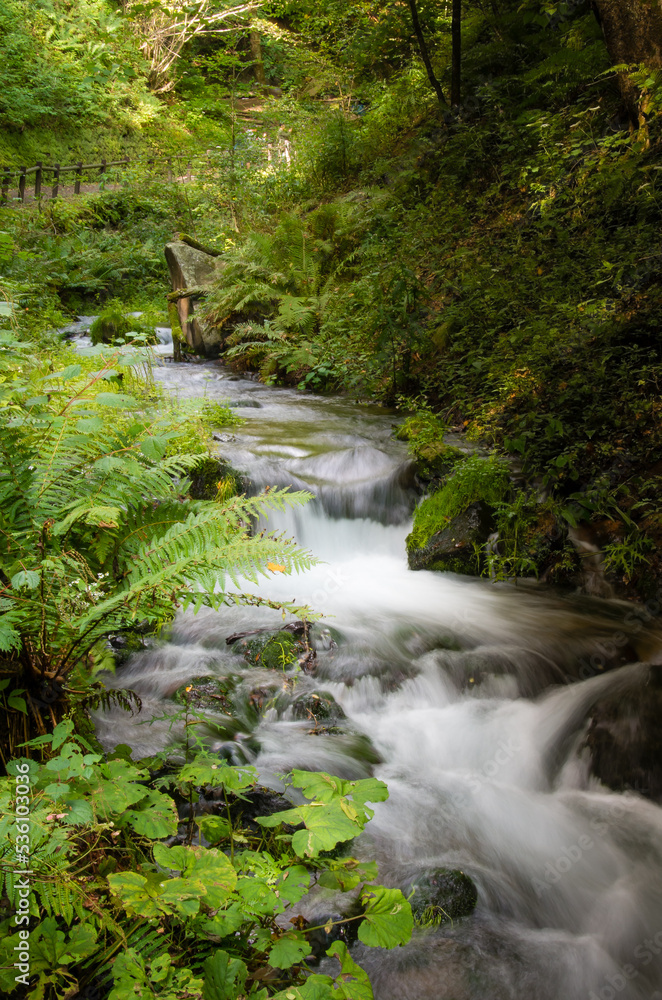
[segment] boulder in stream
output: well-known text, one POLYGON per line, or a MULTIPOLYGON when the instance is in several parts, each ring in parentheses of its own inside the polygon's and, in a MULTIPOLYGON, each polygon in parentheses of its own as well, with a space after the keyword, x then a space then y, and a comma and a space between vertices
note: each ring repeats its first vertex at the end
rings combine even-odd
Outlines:
POLYGON ((213 357, 218 355, 222 342, 222 335, 210 325, 202 320, 196 310, 196 304, 202 300, 213 285, 214 280, 226 265, 218 257, 197 248, 182 240, 178 240, 165 245, 165 255, 169 270, 173 293, 189 291, 188 295, 181 294, 173 298, 171 305, 175 310, 176 316, 171 315, 173 326, 173 342, 180 342, 182 337, 195 353, 213 357), (175 328, 178 323, 179 329, 175 328))
POLYGON ((481 547, 486 543, 493 526, 493 517, 488 506, 480 501, 472 504, 464 511, 452 519, 445 527, 429 536, 423 545, 417 545, 412 534, 408 538, 408 562, 411 570, 437 570, 462 574, 475 575, 478 570, 478 558, 476 554, 476 546, 481 547))
POLYGON ((599 700, 591 711, 589 726, 583 745, 591 756, 591 773, 610 789, 617 792, 633 791, 657 802, 662 802, 662 729, 659 722, 662 717, 662 665, 652 665, 645 681, 632 690, 610 694, 599 700))
POLYGON ((427 871, 409 883, 404 890, 417 923, 426 925, 433 924, 438 925, 448 923, 472 913, 477 903, 477 890, 471 878, 459 869, 438 868, 427 871))

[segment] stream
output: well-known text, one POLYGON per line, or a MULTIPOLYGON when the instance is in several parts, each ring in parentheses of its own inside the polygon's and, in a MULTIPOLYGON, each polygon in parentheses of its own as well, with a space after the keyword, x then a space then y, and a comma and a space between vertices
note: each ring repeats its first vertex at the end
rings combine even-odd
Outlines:
MULTIPOLYGON (((115 709, 97 718, 98 735, 106 747, 128 742, 137 758, 161 749, 173 736, 167 717, 175 690, 197 677, 234 675, 247 694, 267 690, 254 729, 217 742, 218 753, 255 764, 266 787, 279 788, 278 776, 296 766, 355 779, 373 773, 388 784, 390 799, 379 805, 360 842, 364 856, 378 859, 381 883, 404 888, 421 873, 441 868, 462 869, 477 886, 478 902, 472 916, 415 932, 411 944, 393 951, 355 947, 354 956, 370 973, 376 1000, 611 1000, 662 1000, 662 809, 634 789, 614 793, 593 776, 585 743, 588 713, 602 697, 621 698, 649 683, 654 668, 643 662, 659 648, 659 633, 623 603, 550 593, 533 585, 509 586, 407 568, 405 543, 416 498, 414 471, 403 444, 392 438, 393 415, 381 408, 268 387, 230 373, 219 363, 162 365, 154 373, 167 391, 182 397, 203 397, 231 404, 247 423, 216 434, 218 455, 249 478, 251 491, 274 485, 310 490, 316 497, 307 506, 272 516, 268 525, 292 536, 321 561, 297 577, 272 572, 256 592, 276 600, 295 600, 325 615, 311 630, 318 657, 312 674, 301 673, 294 687, 281 672, 251 666, 224 641, 233 633, 282 624, 280 613, 265 608, 236 607, 179 616, 166 642, 133 655, 112 683, 136 690, 144 704, 137 718, 115 709), (293 711, 294 695, 328 693, 347 716, 340 732, 319 731, 293 711)), ((330 912, 324 892, 309 901, 310 912, 330 912)))

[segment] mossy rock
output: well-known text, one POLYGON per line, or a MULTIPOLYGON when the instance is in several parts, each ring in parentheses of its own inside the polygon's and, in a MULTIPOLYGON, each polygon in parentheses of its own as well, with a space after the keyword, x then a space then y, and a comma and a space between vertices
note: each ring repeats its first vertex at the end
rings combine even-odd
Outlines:
POLYGON ((409 417, 395 430, 394 437, 409 442, 409 450, 416 462, 419 476, 425 480, 431 480, 448 474, 456 463, 466 457, 461 450, 446 443, 444 439, 446 428, 441 420, 429 412, 420 412, 409 417))
POLYGON ((472 575, 480 574, 480 559, 477 552, 486 542, 494 526, 494 518, 489 508, 481 503, 474 503, 466 510, 449 521, 444 520, 436 531, 436 522, 432 514, 426 517, 425 524, 414 522, 414 531, 407 537, 408 563, 411 570, 432 570, 472 575))
POLYGON ((416 923, 424 925, 435 925, 444 924, 470 915, 475 908, 478 896, 476 887, 470 877, 460 870, 443 868, 428 870, 410 883, 405 890, 405 894, 409 900, 416 923))
POLYGON ((316 725, 321 722, 326 724, 327 731, 329 726, 334 726, 340 721, 346 719, 345 713, 332 696, 326 692, 313 692, 300 695, 292 701, 292 713, 295 719, 309 720, 316 725))
POLYGON ((112 651, 116 666, 120 666, 127 662, 134 653, 143 652, 146 648, 144 636, 137 630, 128 630, 109 636, 108 645, 112 651))
POLYGON ((237 677, 221 677, 214 675, 204 675, 193 679, 183 685, 175 692, 174 699, 177 703, 184 705, 188 704, 191 708, 210 710, 217 712, 226 712, 232 707, 231 696, 238 682, 237 677))
POLYGON ((305 651, 305 643, 302 639, 298 639, 287 631, 281 631, 273 635, 259 635, 243 638, 237 641, 232 647, 233 652, 243 655, 245 660, 252 666, 258 666, 274 670, 286 670, 296 664, 300 655, 305 651))

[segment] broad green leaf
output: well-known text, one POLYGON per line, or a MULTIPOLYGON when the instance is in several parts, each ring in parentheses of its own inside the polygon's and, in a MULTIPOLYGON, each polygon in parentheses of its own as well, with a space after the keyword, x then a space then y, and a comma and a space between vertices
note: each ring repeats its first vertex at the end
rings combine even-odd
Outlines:
POLYGON ((68 366, 62 370, 46 377, 43 381, 49 381, 53 379, 59 379, 63 381, 68 381, 78 377, 82 372, 82 367, 78 364, 74 364, 68 366))
POLYGON ((76 430, 80 431, 87 434, 95 433, 103 430, 106 425, 104 420, 100 417, 80 418, 75 424, 76 430))
POLYGON ((287 969, 303 960, 307 955, 311 954, 312 949, 302 932, 291 930, 282 935, 268 952, 267 961, 273 968, 287 969))
POLYGON ((147 438, 140 443, 140 451, 149 459, 156 462, 160 461, 163 457, 166 451, 167 445, 167 439, 155 436, 147 438))
POLYGON ((156 844, 153 849, 154 858, 157 864, 171 872, 186 873, 192 868, 195 860, 192 850, 183 846, 167 847, 162 844, 156 844))
POLYGON ((196 820, 202 834, 209 843, 216 844, 226 839, 228 839, 232 831, 230 823, 223 817, 212 815, 205 815, 196 820))
POLYGON ((85 922, 74 925, 68 932, 68 940, 66 944, 66 954, 59 959, 64 964, 74 964, 95 951, 99 948, 98 929, 87 919, 85 922))
POLYGON ((296 787, 301 789, 306 797, 312 800, 328 803, 334 798, 346 794, 346 787, 352 783, 323 772, 308 772, 295 769, 292 773, 292 784, 296 787))
POLYGON ((319 807, 311 805, 299 807, 298 811, 307 829, 295 832, 292 839, 292 846, 297 855, 315 857, 323 850, 332 850, 338 843, 355 838, 362 831, 362 826, 348 817, 337 800, 319 807))
POLYGON ((328 870, 321 873, 318 880, 318 884, 324 888, 345 892, 352 890, 364 880, 358 872, 350 872, 342 869, 332 871, 328 870))
POLYGON ((39 586, 41 579, 40 573, 30 570, 24 570, 17 573, 11 577, 11 585, 13 589, 19 589, 24 588, 32 590, 39 586))
POLYGON ((240 878, 237 883, 236 890, 248 912, 258 914, 272 914, 282 912, 284 907, 275 891, 260 878, 240 878))
POLYGON ((366 907, 363 921, 359 924, 358 937, 363 943, 372 947, 392 948, 409 942, 413 929, 413 919, 410 905, 400 890, 381 887, 375 887, 363 893, 362 900, 366 907))
POLYGON ((175 912, 185 915, 193 915, 199 911, 199 901, 206 893, 206 887, 199 879, 187 878, 173 878, 160 883, 161 890, 157 900, 159 907, 165 912, 175 912))
POLYGON ((168 796, 161 793, 151 788, 140 802, 140 807, 136 809, 128 809, 121 815, 121 824, 130 826, 135 832, 152 840, 156 840, 171 836, 177 832, 178 820, 177 813, 174 801, 168 796))
POLYGON ((191 876, 201 881, 206 890, 205 903, 213 909, 217 909, 225 903, 237 884, 237 877, 236 872, 229 858, 222 852, 214 848, 206 849, 201 847, 191 849, 196 859, 191 870, 191 876))
POLYGON ((51 748, 54 752, 67 740, 74 730, 74 724, 72 720, 66 719, 56 725, 53 731, 52 736, 51 748))
POLYGON ((108 875, 108 883, 114 895, 118 896, 129 912, 133 912, 148 919, 155 919, 160 915, 161 911, 156 900, 157 893, 152 886, 148 886, 148 881, 144 876, 131 872, 108 875))
POLYGON ((247 967, 241 960, 230 957, 224 950, 217 950, 214 955, 206 959, 203 965, 204 980, 203 993, 204 1000, 233 1000, 243 993, 247 975, 247 967))
POLYGON ((289 903, 294 904, 300 901, 307 893, 309 889, 310 879, 310 873, 303 865, 297 865, 289 868, 284 871, 276 886, 280 898, 287 900, 289 903))
POLYGON ((254 786, 257 782, 257 772, 255 768, 250 766, 243 767, 233 766, 221 761, 217 764, 194 761, 181 768, 178 778, 178 784, 191 783, 196 787, 207 785, 214 787, 221 786, 235 793, 254 786))
POLYGON ((206 849, 202 847, 185 847, 181 846, 169 848, 157 843, 154 848, 154 857, 157 863, 171 871, 177 871, 203 884, 206 891, 205 902, 211 909, 217 909, 227 900, 237 883, 236 871, 227 856, 215 848, 206 849))
POLYGON ((272 996, 272 1000, 333 1000, 339 995, 333 991, 334 981, 331 977, 322 975, 315 974, 308 977, 303 985, 299 987, 292 986, 272 996))
POLYGON ((369 978, 366 972, 358 965, 352 959, 345 944, 340 941, 335 941, 327 951, 327 955, 337 957, 341 964, 341 972, 337 977, 333 989, 333 995, 344 1000, 373 1000, 373 993, 369 978))
POLYGON ((10 693, 7 699, 8 707, 21 712, 27 715, 27 705, 25 699, 16 691, 10 693))
POLYGON ((224 910, 220 910, 211 918, 205 921, 199 926, 203 932, 211 937, 223 938, 234 934, 249 917, 243 910, 240 903, 234 903, 224 910))
POLYGON ((66 801, 66 806, 68 810, 63 821, 67 825, 92 825, 94 821, 94 816, 92 806, 90 802, 84 799, 75 799, 66 801))
POLYGON ((100 405, 115 408, 128 408, 135 405, 136 401, 133 396, 123 393, 101 392, 94 397, 94 402, 100 405))
POLYGON ((144 772, 123 760, 117 759, 102 763, 94 772, 93 779, 88 783, 98 814, 104 819, 109 820, 118 814, 122 814, 128 809, 148 796, 148 790, 136 780, 144 777, 144 772))

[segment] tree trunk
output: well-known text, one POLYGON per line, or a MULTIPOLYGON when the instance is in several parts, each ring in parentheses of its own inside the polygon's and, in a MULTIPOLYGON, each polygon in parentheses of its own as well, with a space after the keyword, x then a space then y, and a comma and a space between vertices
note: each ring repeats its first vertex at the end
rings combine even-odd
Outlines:
POLYGON ((430 59, 428 48, 421 27, 415 0, 409 0, 413 26, 422 60, 425 66, 429 80, 437 96, 440 105, 446 107, 447 103, 441 87, 435 75, 430 59))
MULTIPOLYGON (((662 0, 593 0, 593 8, 601 26, 610 57, 615 65, 644 63, 647 68, 654 70, 662 69, 662 0)), ((633 122, 638 120, 639 91, 627 73, 619 73, 619 84, 633 122)))
POLYGON ((250 47, 254 73, 257 83, 263 86, 266 85, 266 79, 262 55, 261 40, 258 32, 250 31, 250 47))
POLYGON ((452 19, 452 64, 451 87, 451 105, 455 107, 459 106, 461 101, 461 22, 462 0, 453 0, 452 19))

